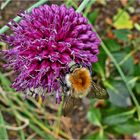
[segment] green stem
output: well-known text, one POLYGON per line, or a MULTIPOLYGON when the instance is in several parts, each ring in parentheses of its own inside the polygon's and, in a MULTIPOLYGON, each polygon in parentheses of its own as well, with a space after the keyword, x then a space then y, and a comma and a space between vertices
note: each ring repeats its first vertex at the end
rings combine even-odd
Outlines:
POLYGON ((89 1, 89 3, 87 5, 87 7, 84 12, 84 16, 87 16, 90 11, 92 6, 96 1, 97 0, 93 0, 89 1))
POLYGON ((85 8, 89 1, 90 0, 83 0, 83 1, 80 5, 76 11, 78 12, 82 12, 84 8, 85 8))
MULTIPOLYGON (((41 0, 39 1, 26 10, 27 12, 31 12, 32 9, 41 5, 45 3, 46 2, 48 1, 46 0, 41 0)), ((2 34, 8 30, 9 28, 9 27, 5 25, 6 26, 3 26, 0 30, 0 34, 2 34)), ((13 19, 16 23, 17 22, 21 20, 21 19, 22 18, 18 16, 13 19)))
POLYGON ((11 0, 7 0, 1 4, 1 6, 0 10, 3 10, 8 4, 9 2, 10 4, 11 0))
POLYGON ((59 134, 60 127, 60 123, 61 119, 62 111, 64 100, 64 93, 62 96, 62 100, 60 105, 59 106, 58 112, 57 113, 57 117, 56 126, 56 130, 55 130, 57 135, 58 134, 59 134))
POLYGON ((139 50, 140 50, 140 47, 136 47, 134 50, 129 53, 121 60, 119 64, 120 66, 125 62, 129 59, 127 58, 129 58, 135 53, 139 50))
POLYGON ((76 10, 78 8, 77 3, 76 1, 70 0, 65 0, 66 5, 69 7, 73 6, 76 10))

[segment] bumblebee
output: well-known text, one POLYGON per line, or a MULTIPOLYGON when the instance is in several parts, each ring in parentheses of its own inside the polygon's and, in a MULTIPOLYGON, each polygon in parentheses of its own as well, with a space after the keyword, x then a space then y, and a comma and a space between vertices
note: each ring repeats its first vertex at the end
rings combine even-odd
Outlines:
POLYGON ((61 79, 61 83, 63 90, 64 94, 66 95, 64 100, 63 109, 63 114, 65 115, 69 114, 73 109, 71 108, 75 108, 75 107, 80 105, 81 101, 82 98, 88 95, 89 96, 93 98, 104 99, 108 99, 109 97, 109 96, 106 90, 99 86, 92 80, 91 73, 88 67, 85 67, 80 64, 79 64, 72 62, 71 61, 69 68, 69 72, 70 73, 66 74, 64 82, 61 79))

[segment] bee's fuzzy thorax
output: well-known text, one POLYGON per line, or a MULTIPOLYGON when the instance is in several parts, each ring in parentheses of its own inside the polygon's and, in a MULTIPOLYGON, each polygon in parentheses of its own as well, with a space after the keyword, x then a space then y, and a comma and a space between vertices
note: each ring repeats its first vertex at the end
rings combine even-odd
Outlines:
POLYGON ((85 95, 90 91, 91 87, 91 76, 89 70, 86 68, 80 68, 76 69, 71 75, 70 73, 69 80, 71 84, 75 94, 83 94, 85 95))

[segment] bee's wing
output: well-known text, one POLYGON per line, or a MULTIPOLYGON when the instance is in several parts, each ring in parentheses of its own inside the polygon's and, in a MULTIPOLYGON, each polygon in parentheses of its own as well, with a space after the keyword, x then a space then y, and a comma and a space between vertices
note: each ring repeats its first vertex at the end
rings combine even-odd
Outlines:
POLYGON ((92 84, 91 91, 90 91, 88 96, 91 97, 101 99, 108 99, 109 97, 109 96, 106 90, 99 86, 94 82, 92 80, 92 84))
POLYGON ((64 116, 69 115, 71 114, 73 110, 77 108, 81 103, 81 99, 80 98, 76 98, 71 95, 67 96, 64 102, 62 112, 63 110, 63 114, 64 116))

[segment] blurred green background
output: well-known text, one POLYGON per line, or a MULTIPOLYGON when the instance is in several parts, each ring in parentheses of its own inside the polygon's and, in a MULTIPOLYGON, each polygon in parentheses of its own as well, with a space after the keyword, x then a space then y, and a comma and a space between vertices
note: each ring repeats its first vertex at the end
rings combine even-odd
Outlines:
MULTIPOLYGON (((102 83, 107 90, 110 96, 110 100, 105 100, 87 99, 89 103, 83 101, 82 105, 79 107, 79 111, 73 113, 71 116, 65 117, 61 114, 62 105, 56 105, 54 100, 50 98, 42 104, 36 102, 33 98, 29 98, 29 100, 24 100, 22 93, 16 93, 10 86, 16 75, 11 69, 5 69, 1 66, 6 63, 1 54, 0 57, 0 139, 29 139, 27 140, 36 139, 102 139, 109 139, 113 140, 118 139, 122 139, 127 140, 137 138, 135 139, 140 139, 140 69, 140 0, 91 0, 87 1, 73 0, 69 0, 61 1, 52 0, 44 2, 49 5, 54 3, 59 5, 64 3, 69 7, 71 6, 83 12, 84 16, 87 17, 102 40, 103 41, 100 47, 99 61, 93 65, 93 78, 95 82, 102 83), (83 1, 85 5, 80 5, 83 1)), ((14 18, 19 11, 27 9, 39 1, 28 1, 4 0, 0 2, 0 27, 2 27, 12 18, 14 18)), ((0 41, 0 50, 4 50, 8 48, 6 44, 0 41)))

